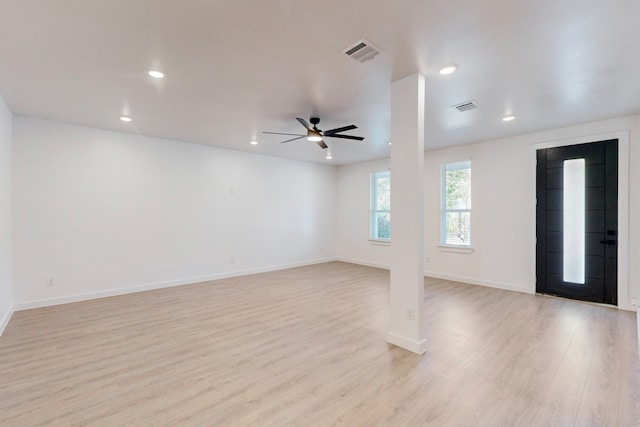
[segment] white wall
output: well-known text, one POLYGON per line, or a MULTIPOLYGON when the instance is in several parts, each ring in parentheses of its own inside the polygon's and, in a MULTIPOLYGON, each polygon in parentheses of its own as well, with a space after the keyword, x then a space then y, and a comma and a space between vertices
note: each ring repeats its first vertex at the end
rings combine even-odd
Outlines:
POLYGON ((390 251, 388 245, 382 245, 378 243, 369 241, 370 226, 369 221, 370 199, 370 173, 389 170, 390 166, 389 158, 368 162, 356 163, 351 165, 338 167, 337 206, 338 212, 336 250, 338 255, 342 260, 379 267, 388 268, 389 264, 390 251))
POLYGON ((14 123, 13 169, 14 173, 14 232, 13 265, 16 308, 26 308, 208 279, 316 262, 335 256, 335 167, 293 161, 181 142, 126 134, 16 116, 14 123), (48 278, 53 278, 53 286, 48 286, 48 278))
MULTIPOLYGON (((631 298, 640 296, 640 157, 640 116, 630 116, 616 119, 463 146, 427 151, 425 155, 425 256, 430 261, 425 264, 425 273, 432 276, 526 292, 535 293, 535 144, 601 134, 623 130, 630 130, 629 253, 628 277, 631 289, 620 293, 620 307, 631 308, 631 298), (439 210, 439 167, 441 163, 472 159, 472 184, 473 200, 472 239, 475 250, 472 254, 445 252, 438 248, 440 227, 439 210)), ((387 159, 338 167, 338 238, 336 244, 338 258, 370 265, 389 266, 389 247, 368 243, 369 173, 387 167, 389 163, 387 159)))
POLYGON ((0 98, 0 335, 11 317, 13 307, 12 282, 12 165, 11 161, 12 139, 12 116, 1 95, 0 98))

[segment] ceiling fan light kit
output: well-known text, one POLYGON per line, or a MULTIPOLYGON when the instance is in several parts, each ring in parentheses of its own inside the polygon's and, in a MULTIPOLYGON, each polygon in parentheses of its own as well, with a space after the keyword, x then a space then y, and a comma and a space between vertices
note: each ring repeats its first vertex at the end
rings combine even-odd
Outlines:
POLYGON ((307 139, 308 141, 315 142, 322 141, 322 137, 319 132, 317 132, 312 130, 308 130, 307 133, 307 139))

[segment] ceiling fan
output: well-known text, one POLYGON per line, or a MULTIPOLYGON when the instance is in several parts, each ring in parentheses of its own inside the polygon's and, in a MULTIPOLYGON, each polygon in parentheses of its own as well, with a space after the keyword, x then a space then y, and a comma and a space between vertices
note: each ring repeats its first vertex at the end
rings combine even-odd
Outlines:
POLYGON ((309 141, 316 142, 320 147, 324 149, 328 148, 323 139, 323 138, 327 137, 347 139, 362 141, 365 137, 339 134, 342 132, 357 129, 357 126, 351 125, 346 126, 325 131, 318 129, 317 126, 321 120, 317 117, 311 117, 310 121, 313 126, 310 126, 304 118, 295 118, 308 132, 305 134, 296 134, 273 132, 263 132, 264 134, 287 135, 296 137, 281 142, 285 143, 307 137, 305 138, 309 141))

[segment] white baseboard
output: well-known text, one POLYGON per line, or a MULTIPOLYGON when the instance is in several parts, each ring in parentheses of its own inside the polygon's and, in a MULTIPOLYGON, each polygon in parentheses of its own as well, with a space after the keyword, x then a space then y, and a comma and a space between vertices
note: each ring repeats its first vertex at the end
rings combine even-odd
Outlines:
POLYGON ((16 308, 12 307, 11 307, 0 321, 0 336, 2 335, 12 316, 16 308))
POLYGON ((637 309, 634 305, 630 304, 628 304, 619 301, 617 307, 618 309, 623 310, 635 312, 637 309))
POLYGON ((418 342, 412 339, 396 334, 392 332, 388 332, 387 337, 387 342, 391 344, 395 345, 404 349, 415 353, 419 355, 423 354, 427 349, 426 340, 424 339, 418 342))
POLYGON ((525 293, 531 294, 535 293, 533 289, 529 289, 524 286, 515 285, 507 283, 503 283, 483 280, 460 276, 439 273, 431 271, 425 271, 424 276, 441 279, 482 286, 500 289, 525 293))
POLYGON ((324 258, 310 261, 253 269, 201 276, 168 281, 144 284, 102 291, 78 294, 54 298, 28 301, 14 304, 14 311, 24 310, 58 305, 89 300, 152 290, 193 284, 203 282, 228 278, 281 270, 335 261, 335 258, 324 258))
POLYGON ((378 268, 387 270, 391 269, 389 265, 373 263, 365 261, 348 258, 338 257, 334 260, 338 261, 348 263, 365 266, 370 267, 378 268))
MULTIPOLYGON (((425 271, 423 276, 459 282, 476 285, 520 292, 532 294, 536 292, 523 286, 519 286, 510 284, 483 280, 434 272, 432 271, 425 271)), ((379 264, 354 259, 337 257, 337 261, 389 270, 391 268, 387 265, 379 264)))
MULTIPOLYGON (((519 292, 530 294, 535 294, 535 288, 533 284, 529 287, 478 279, 435 272, 433 271, 425 271, 423 276, 459 282, 463 283, 519 292)), ((382 264, 373 263, 355 259, 338 257, 334 260, 348 263, 389 270, 390 266, 382 264)), ((618 309, 630 311, 640 311, 640 304, 636 305, 633 300, 629 303, 624 301, 618 301, 618 309)), ((639 342, 640 340, 640 326, 638 327, 639 333, 639 342)))

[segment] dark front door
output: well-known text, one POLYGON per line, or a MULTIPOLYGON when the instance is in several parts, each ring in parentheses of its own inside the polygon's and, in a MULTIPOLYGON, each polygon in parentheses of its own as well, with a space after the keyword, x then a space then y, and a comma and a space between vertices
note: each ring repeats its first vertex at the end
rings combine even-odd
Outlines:
POLYGON ((600 142, 537 150, 536 267, 536 292, 587 301, 617 305, 618 161, 618 140, 600 142))

